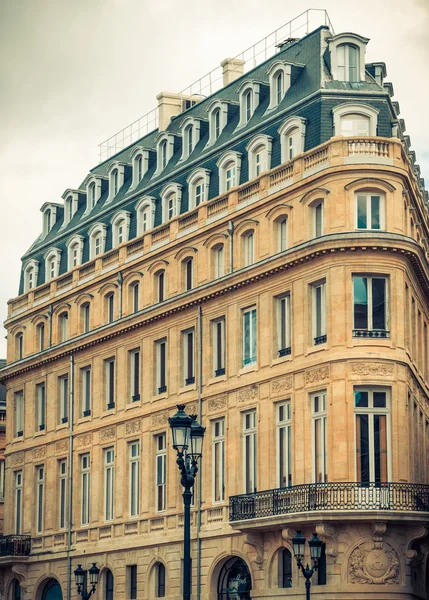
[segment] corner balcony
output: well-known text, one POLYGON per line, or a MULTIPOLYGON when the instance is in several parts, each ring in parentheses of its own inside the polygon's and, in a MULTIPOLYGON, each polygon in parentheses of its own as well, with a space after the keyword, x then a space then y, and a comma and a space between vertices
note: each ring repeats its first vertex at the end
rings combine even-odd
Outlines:
POLYGON ((287 522, 296 523, 306 521, 337 518, 343 520, 356 518, 358 514, 360 518, 370 517, 370 512, 383 513, 383 518, 389 519, 390 513, 397 518, 399 512, 401 520, 411 517, 410 513, 427 513, 418 516, 418 521, 429 521, 429 485, 408 483, 383 483, 333 482, 329 483, 304 484, 285 488, 280 488, 230 497, 230 525, 239 529, 255 529, 287 522))
POLYGON ((4 536, 0 536, 0 557, 17 556, 29 556, 31 549, 31 536, 27 535, 8 535, 4 536))

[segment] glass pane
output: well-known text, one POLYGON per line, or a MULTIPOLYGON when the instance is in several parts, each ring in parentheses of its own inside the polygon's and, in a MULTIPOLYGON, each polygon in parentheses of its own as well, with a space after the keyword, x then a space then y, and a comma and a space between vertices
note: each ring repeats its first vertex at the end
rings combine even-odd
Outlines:
POLYGON ((387 447, 386 424, 386 415, 374 415, 374 455, 375 477, 375 482, 385 482, 387 479, 387 447))
POLYGON ((349 68, 349 82, 358 82, 358 49, 353 46, 348 46, 349 68))
POLYGON ((377 329, 386 330, 386 316, 385 279, 377 278, 372 278, 372 309, 373 329, 377 329))
POLYGON ((357 478, 359 482, 370 482, 369 461, 369 438, 368 415, 356 415, 356 442, 357 446, 356 450, 357 464, 357 478))
POLYGON ((374 392, 373 395, 373 404, 374 408, 385 408, 386 406, 386 393, 384 392, 374 392))
POLYGON ((367 223, 366 196, 357 196, 357 228, 362 229, 367 229, 367 223))
POLYGON ((252 354, 251 355, 253 360, 256 360, 256 310, 253 310, 252 313, 252 351, 251 349, 252 354))
POLYGON ((364 391, 355 391, 355 406, 358 407, 368 407, 368 392, 364 391))
POLYGON ((380 210, 380 196, 371 196, 371 228, 374 229, 381 229, 380 210))
POLYGON ((367 278, 361 277, 354 277, 353 280, 354 304, 354 329, 368 329, 368 301, 367 278))

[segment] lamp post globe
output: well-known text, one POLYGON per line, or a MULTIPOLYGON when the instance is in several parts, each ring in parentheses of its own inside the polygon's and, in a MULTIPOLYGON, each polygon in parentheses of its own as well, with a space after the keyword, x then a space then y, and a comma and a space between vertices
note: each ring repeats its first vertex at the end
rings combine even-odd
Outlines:
POLYGON ((310 553, 312 561, 318 563, 316 562, 320 559, 322 548, 323 542, 318 537, 317 533, 313 533, 313 538, 309 541, 310 553))
POLYGON ((168 419, 172 432, 172 437, 173 447, 178 453, 183 454, 188 449, 191 430, 191 424, 192 422, 191 417, 184 412, 185 405, 177 405, 178 410, 174 416, 168 419))
POLYGON ((191 423, 190 441, 191 447, 191 452, 190 450, 191 457, 194 461, 198 461, 202 455, 202 451, 204 436, 206 428, 200 425, 196 419, 198 417, 195 415, 191 415, 192 422, 191 423))
POLYGON ((302 561, 304 557, 306 539, 305 538, 300 531, 297 530, 296 535, 292 540, 293 549, 294 555, 297 561, 302 561))
POLYGON ((96 563, 93 563, 89 570, 90 582, 91 585, 95 588, 98 582, 98 578, 99 576, 100 570, 96 565, 96 563))

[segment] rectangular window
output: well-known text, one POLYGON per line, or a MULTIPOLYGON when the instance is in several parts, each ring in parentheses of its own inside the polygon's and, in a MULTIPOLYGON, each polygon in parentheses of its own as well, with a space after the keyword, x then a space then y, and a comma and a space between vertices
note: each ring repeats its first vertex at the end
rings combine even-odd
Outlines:
POLYGON ((313 425, 313 480, 317 483, 323 483, 328 481, 327 458, 327 397, 326 392, 320 392, 312 395, 313 425))
POLYGON ((183 357, 184 377, 185 385, 190 385, 195 383, 195 377, 194 338, 194 329, 182 332, 183 344, 183 357))
POLYGON ((356 197, 356 228, 359 229, 380 230, 382 227, 382 222, 381 218, 382 214, 382 199, 380 195, 364 194, 358 194, 356 197))
POLYGON ((130 392, 131 402, 135 402, 140 400, 140 350, 136 349, 129 352, 130 383, 130 392))
POLYGON ((379 277, 353 276, 353 298, 354 324, 353 337, 388 337, 389 333, 387 323, 388 311, 386 278, 379 277))
POLYGON ((243 414, 243 451, 244 493, 252 493, 256 492, 256 470, 257 466, 256 431, 256 409, 243 414))
POLYGON ((220 502, 225 500, 225 419, 223 418, 213 422, 212 426, 213 438, 212 446, 213 452, 213 457, 212 461, 213 467, 213 502, 220 502))
POLYGON ((257 356, 256 345, 256 323, 257 325, 256 316, 256 306, 243 311, 243 366, 250 365, 256 363, 257 356))
POLYGON ((140 507, 140 443, 137 441, 129 443, 129 491, 130 497, 129 504, 130 516, 133 517, 138 516, 140 507))
POLYGON ((46 388, 44 383, 36 384, 36 392, 37 414, 37 430, 41 431, 45 430, 46 400, 46 396, 45 392, 46 388))
POLYGON ((213 250, 214 260, 214 265, 215 277, 216 279, 222 277, 224 274, 224 249, 223 245, 213 250))
POLYGON ((244 266, 248 266, 254 264, 254 235, 252 231, 244 236, 243 242, 244 258, 244 266))
POLYGON ((60 460, 59 463, 59 528, 63 530, 66 526, 66 518, 67 496, 67 460, 60 460))
POLYGON ((129 599, 132 600, 136 600, 137 598, 137 565, 131 565, 127 567, 128 574, 129 588, 129 599))
POLYGON ((156 436, 156 491, 156 512, 163 512, 166 508, 166 433, 156 436))
POLYGON ((278 233, 279 251, 283 251, 287 249, 288 247, 288 241, 287 230, 288 220, 287 218, 283 218, 282 220, 278 222, 278 233))
POLYGON ((158 298, 158 302, 160 302, 164 301, 165 297, 165 275, 164 271, 163 271, 158 274, 157 278, 158 298))
POLYGON ((185 264, 185 290, 188 291, 192 289, 193 287, 193 259, 188 259, 185 264))
POLYGON ((277 405, 277 485, 281 488, 290 487, 292 484, 292 435, 291 412, 291 403, 289 401, 277 405))
POLYGON ((0 500, 4 502, 5 488, 5 462, 4 460, 0 460, 0 500))
POLYGON ((82 400, 82 416, 86 417, 91 415, 91 367, 90 366, 81 369, 81 378, 82 400))
POLYGON ((15 534, 19 536, 22 532, 22 511, 23 489, 23 483, 22 470, 14 472, 15 494, 15 534))
POLYGON ((43 532, 44 516, 44 492, 45 470, 44 466, 36 467, 36 529, 37 533, 43 532))
POLYGON ((88 525, 90 521, 90 454, 85 454, 81 456, 81 525, 88 525))
POLYGON ((107 296, 107 322, 111 324, 114 320, 114 294, 112 293, 107 296))
POLYGON ((387 391, 379 388, 354 388, 354 400, 356 419, 356 463, 357 481, 364 483, 374 482, 379 483, 388 481, 388 442, 387 438, 388 402, 387 391))
POLYGON ((324 212, 323 201, 319 201, 316 205, 313 206, 313 215, 314 223, 313 227, 314 231, 314 236, 319 237, 323 235, 324 231, 324 212))
POLYGON ((225 375, 225 352, 226 348, 225 341, 225 318, 221 318, 213 321, 213 368, 215 377, 225 375))
POLYGON ((68 415, 69 393, 69 378, 67 374, 63 376, 59 377, 59 388, 60 408, 59 406, 60 412, 60 423, 68 423, 68 415))
POLYGON ((231 165, 226 168, 225 173, 225 184, 226 190, 224 191, 229 191, 230 189, 236 185, 236 169, 235 165, 231 165))
POLYGON ((313 342, 315 345, 327 342, 326 327, 326 283, 323 282, 312 284, 312 312, 313 342))
POLYGON ((90 305, 91 304, 87 303, 83 305, 82 310, 83 329, 83 333, 86 333, 90 331, 90 305))
POLYGON ((139 291, 140 287, 138 283, 135 283, 132 287, 132 302, 133 312, 137 312, 139 309, 139 291))
POLYGON ((105 516, 105 520, 108 521, 113 520, 114 516, 114 448, 108 448, 104 450, 104 496, 105 516))
POLYGON ((163 339, 156 342, 156 365, 157 363, 156 374, 157 380, 156 385, 157 389, 157 393, 160 394, 167 392, 167 366, 166 362, 167 358, 167 339, 163 339))
POLYGON ((15 437, 22 437, 24 428, 24 393, 22 389, 14 394, 15 408, 15 437))
POLYGON ((280 357, 290 355, 291 353, 291 325, 290 302, 290 296, 289 294, 277 299, 277 321, 278 343, 278 353, 280 357))
POLYGON ((113 357, 104 361, 105 379, 105 392, 106 410, 112 410, 115 406, 115 358, 113 357))

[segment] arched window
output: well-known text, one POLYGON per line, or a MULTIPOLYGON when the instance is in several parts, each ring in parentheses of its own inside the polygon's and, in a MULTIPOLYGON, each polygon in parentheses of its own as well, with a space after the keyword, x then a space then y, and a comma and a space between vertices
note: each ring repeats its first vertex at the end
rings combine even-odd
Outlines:
POLYGON ((94 182, 89 185, 88 191, 89 199, 89 209, 93 209, 96 203, 96 186, 95 182, 94 182))
POLYGON ((114 320, 115 316, 115 296, 113 292, 109 292, 105 297, 105 306, 106 322, 111 324, 114 320))
POLYGON ((337 76, 339 81, 357 82, 360 81, 359 51, 359 50, 355 45, 347 44, 342 44, 337 47, 337 76))
POLYGON ((105 244, 107 229, 107 225, 100 223, 96 223, 90 228, 88 232, 90 245, 90 259, 94 259, 104 253, 105 249, 105 244))
POLYGON ((249 171, 249 180, 259 176, 262 172, 271 169, 271 159, 272 137, 264 135, 259 135, 247 145, 246 149, 248 153, 249 171))
POLYGON ((366 45, 369 39, 353 33, 343 33, 331 37, 329 41, 329 46, 331 69, 333 79, 337 81, 354 82, 365 81, 365 57, 366 45))
POLYGON ((53 279, 59 275, 60 262, 61 256, 61 250, 56 248, 49 250, 45 257, 45 279, 47 282, 53 279))
POLYGON ((62 592, 60 584, 54 579, 50 579, 46 584, 44 588, 41 596, 41 600, 62 600, 63 596, 62 597, 62 592))
POLYGON ((112 173, 112 179, 113 195, 116 196, 119 190, 119 174, 117 169, 115 169, 112 173))
POLYGON ((166 271, 162 270, 155 274, 156 284, 156 289, 157 301, 159 302, 163 302, 165 298, 165 272, 166 271))
POLYGON ((149 161, 150 151, 140 146, 136 146, 131 154, 132 166, 132 183, 131 187, 134 188, 140 183, 148 170, 149 166, 149 161))
POLYGON ((243 235, 243 248, 244 266, 248 266, 254 264, 254 231, 249 231, 243 235))
POLYGON ((72 216, 73 198, 72 196, 68 196, 65 200, 64 205, 64 223, 68 223, 71 220, 72 216))
POLYGON ((85 333, 89 332, 91 328, 90 319, 90 304, 89 302, 85 302, 81 307, 81 315, 82 329, 83 333, 85 333))
POLYGON ((219 244, 214 247, 212 251, 213 256, 214 272, 214 276, 216 279, 222 277, 224 274, 224 244, 219 244))
POLYGON ((336 106, 333 109, 334 135, 351 136, 377 136, 377 128, 378 110, 369 105, 361 104, 353 104, 349 103, 336 106))
POLYGON ((234 152, 227 152, 218 160, 217 165, 219 169, 219 186, 221 195, 240 183, 241 161, 241 154, 234 152))
POLYGON ((166 587, 165 567, 162 563, 158 563, 156 567, 156 597, 161 598, 165 597, 166 587))
POLYGON ((288 219, 285 215, 276 221, 278 238, 278 247, 279 251, 285 251, 288 247, 288 219))
POLYGON ((165 169, 167 162, 167 141, 165 140, 161 142, 159 150, 159 154, 161 169, 165 169))
POLYGON ((59 340, 60 342, 64 342, 68 340, 68 312, 64 312, 59 315, 58 323, 59 325, 59 340))
POLYGON ((140 291, 140 285, 138 281, 137 281, 130 283, 129 290, 129 305, 131 308, 131 312, 136 312, 139 310, 139 306, 140 302, 139 303, 140 291))
POLYGON ((238 127, 243 126, 250 121, 259 103, 260 90, 260 86, 259 82, 247 80, 243 82, 238 90, 240 106, 240 119, 238 127))
POLYGON ((245 106, 244 108, 245 112, 245 116, 246 122, 248 122, 252 116, 253 112, 253 101, 252 92, 253 91, 249 90, 244 94, 244 100, 245 106))
POLYGON ((105 600, 114 600, 114 577, 111 571, 108 569, 105 573, 105 600))
POLYGON ((44 350, 45 348, 45 326, 43 323, 39 323, 36 328, 36 346, 40 352, 44 350))
POLYGON ((13 580, 11 588, 12 592, 12 600, 21 600, 21 587, 19 581, 15 579, 16 580, 13 580))
POLYGON ((213 125, 214 131, 213 136, 214 134, 214 139, 218 139, 219 136, 221 131, 220 126, 220 110, 218 107, 213 113, 213 125))
POLYGON ((172 183, 174 184, 168 184, 161 192, 163 216, 162 221, 167 222, 176 216, 180 214, 180 210, 182 193, 182 186, 178 184, 172 183))
POLYGON ((189 211, 208 199, 208 193, 210 181, 210 171, 205 169, 195 169, 187 179, 189 187, 189 211))
POLYGON ((24 345, 24 337, 22 332, 19 333, 15 335, 15 359, 20 361, 23 357, 24 345))
POLYGON ((126 211, 122 210, 114 215, 111 222, 112 224, 112 244, 114 248, 121 244, 128 241, 129 236, 130 220, 130 213, 126 211))
POLYGON ((137 235, 139 236, 143 234, 154 226, 154 221, 156 205, 156 201, 154 197, 145 196, 138 201, 136 205, 137 223, 137 235))
POLYGON ((293 159, 297 155, 304 151, 306 124, 306 119, 298 117, 292 117, 283 124, 278 131, 280 135, 281 151, 281 159, 283 163, 293 159))
POLYGON ((72 269, 82 264, 83 249, 84 243, 84 238, 79 235, 75 235, 67 242, 68 254, 68 270, 72 269))
POLYGON ((289 549, 284 548, 279 551, 278 559, 279 575, 279 588, 292 588, 292 555, 289 549))
POLYGON ((269 75, 270 89, 270 100, 269 109, 277 107, 281 102, 290 86, 291 80, 291 65, 279 60, 272 63, 267 73, 269 75))
POLYGON ((104 191, 103 180, 107 180, 106 176, 95 175, 90 173, 84 180, 83 185, 86 190, 86 202, 85 215, 89 214, 95 206, 98 201, 101 197, 102 191, 104 191))
POLYGON ((193 287, 194 267, 194 261, 192 257, 191 257, 183 261, 184 281, 184 286, 186 291, 190 291, 193 287))
POLYGON ((63 193, 62 197, 64 201, 64 212, 62 228, 66 227, 71 220, 78 209, 79 199, 79 192, 76 190, 72 190, 68 189, 63 193))
POLYGON ((117 195, 122 187, 124 183, 125 177, 125 169, 126 163, 115 161, 111 163, 107 171, 109 179, 109 192, 108 197, 106 202, 111 202, 117 195))
POLYGON ((136 159, 136 176, 138 181, 140 181, 142 179, 143 175, 143 158, 141 154, 139 154, 136 159))
POLYGON ((35 260, 31 260, 24 266, 24 294, 38 285, 38 281, 39 262, 35 260))
POLYGON ((207 144, 209 146, 213 144, 218 139, 222 132, 228 121, 228 101, 214 100, 207 108, 209 123, 209 140, 207 144))
POLYGON ((326 556, 326 545, 324 542, 322 545, 321 551, 321 555, 318 561, 318 585, 326 585, 327 581, 326 556))

